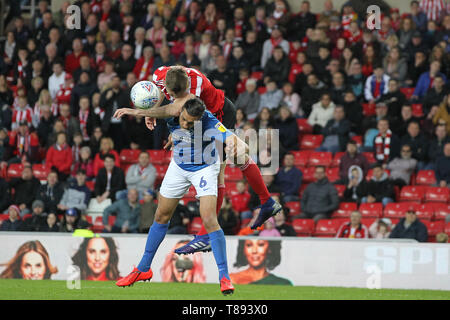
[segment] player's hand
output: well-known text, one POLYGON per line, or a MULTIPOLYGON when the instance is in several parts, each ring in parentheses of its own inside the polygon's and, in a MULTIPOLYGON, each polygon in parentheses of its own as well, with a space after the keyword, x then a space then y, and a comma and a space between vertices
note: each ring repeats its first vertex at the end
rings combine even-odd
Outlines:
POLYGON ((173 149, 173 145, 172 136, 170 135, 169 134, 168 141, 164 146, 163 148, 166 150, 171 150, 173 149))
POLYGON ((146 117, 145 118, 145 123, 148 129, 152 131, 152 129, 153 131, 156 125, 157 125, 156 118, 146 117))
POLYGON ((130 108, 119 108, 121 109, 117 109, 113 116, 114 118, 119 119, 123 116, 126 115, 138 116, 137 115, 137 110, 130 108))

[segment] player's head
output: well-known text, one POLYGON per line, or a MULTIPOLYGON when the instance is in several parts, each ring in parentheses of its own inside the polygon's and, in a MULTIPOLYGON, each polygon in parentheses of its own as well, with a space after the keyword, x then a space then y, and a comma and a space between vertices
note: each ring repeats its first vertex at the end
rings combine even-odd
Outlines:
POLYGON ((188 100, 183 106, 179 119, 180 127, 183 129, 189 129, 193 128, 195 122, 201 119, 206 108, 203 102, 198 98, 194 98, 188 100))
POLYGON ((166 89, 170 95, 176 98, 180 97, 187 91, 189 81, 188 76, 184 68, 180 66, 175 66, 170 68, 167 72, 165 80, 165 85, 166 89))

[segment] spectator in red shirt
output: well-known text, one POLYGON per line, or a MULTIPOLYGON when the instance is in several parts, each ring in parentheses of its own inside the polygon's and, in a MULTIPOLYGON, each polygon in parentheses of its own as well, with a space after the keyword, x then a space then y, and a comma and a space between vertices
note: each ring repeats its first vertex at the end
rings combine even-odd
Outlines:
POLYGON ((236 183, 236 185, 237 193, 231 197, 231 202, 233 210, 234 210, 240 214, 241 220, 244 219, 252 218, 253 215, 249 208, 250 194, 247 190, 246 182, 241 180, 236 183))
POLYGON ((70 104, 72 91, 74 87, 74 83, 72 75, 66 72, 64 80, 64 83, 60 88, 56 95, 56 102, 59 107, 63 104, 70 104))
POLYGON ((133 72, 135 74, 138 81, 147 80, 148 80, 154 65, 154 51, 153 47, 149 46, 146 46, 143 50, 143 54, 141 58, 138 59, 134 67, 133 72))
POLYGON ((65 61, 65 71, 68 73, 72 74, 76 69, 80 67, 80 57, 83 56, 87 55, 87 53, 83 52, 83 44, 80 38, 75 38, 72 43, 72 49, 73 49, 72 53, 66 56, 65 61))
POLYGON ((336 235, 336 238, 349 238, 353 239, 357 238, 361 239, 365 239, 369 238, 369 232, 367 227, 361 223, 361 213, 358 211, 352 211, 350 218, 350 222, 344 223, 340 228, 336 235))
POLYGON ((56 144, 53 145, 48 149, 46 157, 46 163, 47 167, 57 170, 60 181, 65 181, 69 175, 72 163, 72 151, 70 147, 66 142, 67 138, 65 133, 61 131, 57 136, 56 144))
POLYGON ((115 161, 115 165, 116 167, 120 167, 120 160, 119 155, 114 149, 114 143, 112 139, 108 137, 103 137, 101 140, 100 144, 100 148, 99 152, 95 155, 94 162, 94 175, 97 176, 99 170, 104 167, 104 158, 107 154, 111 154, 114 155, 115 161))

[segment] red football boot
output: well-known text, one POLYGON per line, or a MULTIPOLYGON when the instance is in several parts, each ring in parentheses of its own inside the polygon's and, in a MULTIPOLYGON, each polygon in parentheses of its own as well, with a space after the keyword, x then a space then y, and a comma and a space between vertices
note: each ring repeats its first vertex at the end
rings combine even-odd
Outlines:
POLYGON ((131 273, 124 277, 120 279, 116 282, 116 285, 120 287, 124 287, 133 285, 135 282, 140 281, 149 281, 152 279, 153 273, 151 269, 148 270, 150 271, 144 272, 139 271, 135 266, 133 270, 131 273))
POLYGON ((225 277, 223 277, 220 281, 220 285, 221 291, 223 294, 224 295, 232 295, 234 292, 234 288, 230 280, 225 277))

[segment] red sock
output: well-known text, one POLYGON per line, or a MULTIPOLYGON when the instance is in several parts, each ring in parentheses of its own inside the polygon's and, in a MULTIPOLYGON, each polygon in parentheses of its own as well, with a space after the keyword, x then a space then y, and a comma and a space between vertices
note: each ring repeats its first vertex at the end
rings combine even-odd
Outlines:
MULTIPOLYGON (((217 204, 216 209, 216 215, 218 215, 219 211, 220 211, 225 193, 225 185, 223 184, 221 184, 219 185, 218 186, 217 204)), ((207 234, 207 232, 205 228, 202 223, 202 226, 197 235, 203 235, 207 234)))
POLYGON ((261 204, 263 204, 270 198, 270 194, 263 180, 261 172, 259 168, 253 160, 250 157, 249 160, 242 166, 240 168, 243 174, 251 187, 258 196, 259 196, 261 204))

